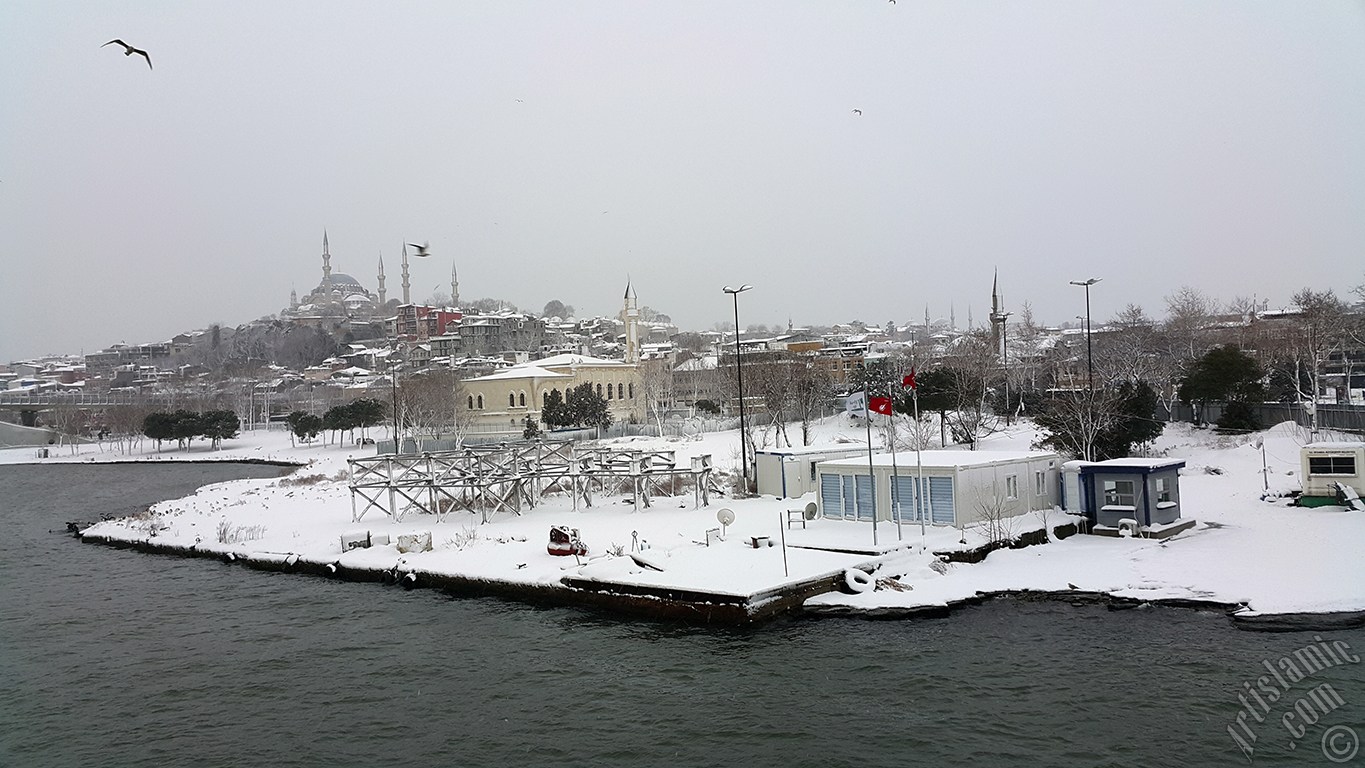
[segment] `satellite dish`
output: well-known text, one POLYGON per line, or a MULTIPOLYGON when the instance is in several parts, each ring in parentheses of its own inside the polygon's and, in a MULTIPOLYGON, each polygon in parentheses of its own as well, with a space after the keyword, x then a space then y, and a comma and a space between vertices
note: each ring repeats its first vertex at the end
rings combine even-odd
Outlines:
POLYGON ((735 515, 732 510, 725 508, 721 508, 716 515, 717 519, 724 527, 734 523, 735 519, 735 515))
POLYGON ((816 519, 818 514, 817 510, 817 506, 815 502, 809 502, 805 507, 803 511, 803 516, 805 520, 812 521, 816 519))

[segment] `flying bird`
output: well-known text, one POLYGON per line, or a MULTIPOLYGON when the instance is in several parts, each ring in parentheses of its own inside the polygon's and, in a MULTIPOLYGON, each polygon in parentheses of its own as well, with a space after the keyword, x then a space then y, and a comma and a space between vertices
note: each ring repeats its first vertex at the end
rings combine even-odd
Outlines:
POLYGON ((862 115, 862 110, 860 109, 856 109, 856 108, 852 110, 853 113, 857 115, 862 115))
POLYGON ((113 39, 99 47, 104 47, 111 44, 117 44, 125 48, 124 55, 129 56, 136 53, 144 57, 148 63, 149 69, 153 69, 149 54, 143 50, 135 48, 120 39, 113 39))
POLYGON ((407 245, 417 250, 416 257, 426 257, 430 256, 429 249, 429 243, 418 244, 414 243, 408 243, 407 245))

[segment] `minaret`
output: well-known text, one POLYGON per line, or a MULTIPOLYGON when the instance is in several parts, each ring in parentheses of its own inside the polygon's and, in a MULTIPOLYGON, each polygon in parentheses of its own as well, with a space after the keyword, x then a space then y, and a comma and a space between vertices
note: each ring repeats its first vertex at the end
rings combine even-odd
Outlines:
POLYGON ((378 262, 378 272, 377 276, 378 294, 378 301, 381 306, 386 303, 386 294, 384 269, 382 257, 382 252, 380 252, 378 262))
POLYGON ((406 248, 406 242, 402 248, 401 273, 401 281, 403 304, 410 304, 410 290, 409 269, 408 256, 406 248))
POLYGON ((332 290, 331 277, 330 256, 327 233, 324 229, 323 248, 323 278, 322 285, 324 297, 324 306, 330 306, 332 302, 332 290))
POLYGON ((451 307, 458 310, 460 306, 459 297, 459 287, 455 263, 452 261, 451 301, 451 307))
POLYGON ((997 354, 1002 354, 1003 327, 1008 316, 1003 310, 1002 304, 998 290, 998 269, 993 279, 990 320, 992 345, 997 354))
POLYGON ((298 301, 296 289, 291 284, 290 303, 290 309, 292 310, 297 309, 298 305, 298 301))
POLYGON ((638 323, 640 315, 635 293, 628 277, 628 282, 624 297, 624 306, 621 316, 625 326, 626 347, 625 354, 625 363, 639 363, 640 356, 638 332, 638 323))

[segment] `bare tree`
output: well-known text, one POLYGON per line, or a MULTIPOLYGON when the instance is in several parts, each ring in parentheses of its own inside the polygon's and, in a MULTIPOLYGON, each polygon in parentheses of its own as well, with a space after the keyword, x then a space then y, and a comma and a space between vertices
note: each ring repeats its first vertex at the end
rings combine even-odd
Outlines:
POLYGON ((122 452, 130 454, 135 445, 140 442, 143 436, 143 426, 145 418, 151 409, 142 405, 132 404, 120 404, 107 409, 105 413, 105 423, 109 430, 111 436, 122 452))
POLYGON ((400 381, 397 394, 399 415, 404 424, 408 425, 419 439, 425 436, 436 440, 448 435, 458 440, 463 438, 467 419, 462 395, 464 383, 451 371, 429 371, 424 373, 411 376, 400 381))
POLYGON ((1120 412, 1114 391, 1109 389, 1102 389, 1092 392, 1082 390, 1059 394, 1050 400, 1045 410, 1036 417, 1037 424, 1048 433, 1043 445, 1061 450, 1088 461, 1095 460, 1100 439, 1119 420, 1120 412))
POLYGON ((653 418, 661 436, 663 432, 663 417, 673 400, 673 371, 665 359, 642 361, 637 368, 640 380, 641 395, 646 405, 647 418, 653 418))
POLYGON ((1099 337, 1095 356, 1096 367, 1104 381, 1147 381, 1157 392, 1169 383, 1171 366, 1155 323, 1138 305, 1128 304, 1125 309, 1108 322, 1108 331, 1099 337))
POLYGON ((955 403, 953 410, 948 413, 949 425, 956 441, 968 443, 974 450, 979 439, 995 431, 997 420, 989 405, 992 382, 995 378, 998 363, 995 351, 984 332, 975 332, 958 339, 944 363, 944 368, 950 373, 952 393, 955 403))
POLYGON ((791 370, 791 389, 793 413, 801 423, 803 445, 811 445, 811 429, 816 419, 823 415, 833 395, 833 384, 828 370, 816 364, 813 359, 798 360, 791 370))
POLYGON ((1021 522, 1019 518, 1008 514, 1008 504, 1006 499, 996 492, 978 501, 976 506, 981 519, 974 525, 980 528, 989 545, 1002 545, 1013 541, 1016 535, 1016 530, 1021 522))
POLYGON ((80 434, 87 422, 87 414, 84 410, 73 407, 63 406, 57 406, 50 411, 48 419, 53 429, 58 433, 60 443, 69 445, 72 453, 76 453, 76 447, 80 441, 80 434))
POLYGON ((789 410, 794 406, 791 376, 796 365, 792 359, 774 355, 745 365, 746 390, 760 397, 770 418, 769 427, 773 434, 776 446, 780 448, 784 440, 789 448, 792 444, 785 427, 789 410))
POLYGON ((1014 325, 1014 333, 1006 338, 1010 381, 1012 391, 1023 392, 1035 392, 1039 390, 1040 363, 1043 357, 1040 342, 1042 337, 1041 328, 1037 323, 1030 303, 1025 301, 1017 314, 1017 321, 1014 325))
POLYGON ((1318 292, 1305 287, 1293 296, 1293 303, 1301 310, 1295 322, 1291 343, 1296 371, 1300 368, 1306 373, 1309 391, 1304 391, 1304 376, 1295 376, 1299 399, 1309 411, 1312 431, 1317 433, 1319 425, 1316 405, 1325 388, 1325 370, 1329 359, 1342 352, 1343 345, 1349 337, 1349 320, 1346 306, 1330 289, 1318 292))
POLYGON ((1217 303, 1197 289, 1184 285, 1177 292, 1166 297, 1167 315, 1164 329, 1173 348, 1179 350, 1176 357, 1182 360, 1194 359, 1205 351, 1202 337, 1206 329, 1212 324, 1217 308, 1217 303))

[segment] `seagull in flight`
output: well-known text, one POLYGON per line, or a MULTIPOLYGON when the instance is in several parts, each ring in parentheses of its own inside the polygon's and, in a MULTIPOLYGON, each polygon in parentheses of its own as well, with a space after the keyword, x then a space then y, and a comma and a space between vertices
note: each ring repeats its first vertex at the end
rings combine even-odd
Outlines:
POLYGON ((418 244, 414 243, 408 243, 407 245, 417 250, 416 257, 427 257, 431 255, 429 252, 429 243, 418 244))
POLYGON ((152 63, 149 54, 143 50, 135 48, 120 39, 113 39, 99 47, 104 47, 111 44, 117 44, 123 47, 125 56, 129 56, 133 54, 137 54, 143 56, 146 60, 150 69, 152 69, 152 63))
POLYGON ((852 110, 853 113, 860 116, 862 115, 862 110, 860 109, 856 109, 856 108, 852 110))

